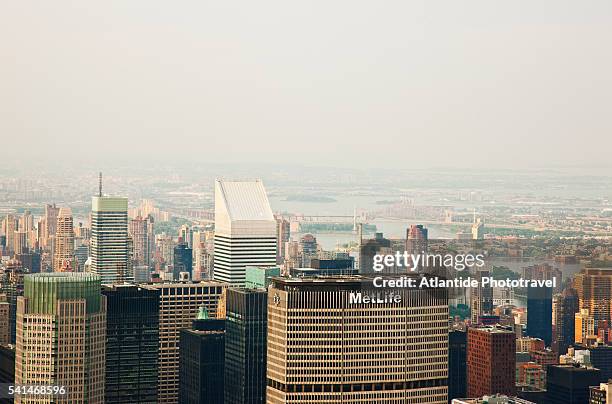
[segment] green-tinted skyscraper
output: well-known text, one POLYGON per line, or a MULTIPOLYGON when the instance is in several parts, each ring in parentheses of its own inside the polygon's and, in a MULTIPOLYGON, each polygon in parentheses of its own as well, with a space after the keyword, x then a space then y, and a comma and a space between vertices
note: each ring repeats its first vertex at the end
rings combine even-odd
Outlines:
MULTIPOLYGON (((58 402, 75 403, 104 403, 106 311, 106 299, 101 295, 100 277, 94 274, 82 273, 45 273, 24 276, 24 296, 17 299, 17 336, 15 368, 15 383, 21 385, 53 385, 66 387, 66 395, 58 396, 58 402)), ((28 397, 28 403, 48 402, 48 397, 41 396, 40 401, 36 398, 28 397)), ((16 404, 21 400, 16 397, 16 404)))

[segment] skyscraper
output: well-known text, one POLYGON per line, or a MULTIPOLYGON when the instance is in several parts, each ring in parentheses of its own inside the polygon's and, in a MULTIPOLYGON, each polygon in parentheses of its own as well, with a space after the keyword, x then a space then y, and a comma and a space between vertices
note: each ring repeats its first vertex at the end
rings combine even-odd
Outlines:
POLYGON ((582 344, 587 344, 587 339, 596 339, 596 323, 594 317, 588 309, 582 309, 577 313, 575 315, 575 320, 574 331, 575 329, 574 339, 575 343, 582 344))
MULTIPOLYGON (((406 233, 406 250, 408 254, 412 254, 417 255, 426 253, 428 248, 428 230, 422 225, 410 225, 406 233)), ((422 270, 422 265, 420 264, 415 268, 408 268, 408 270, 422 270)))
POLYGON ((454 330, 449 333, 449 351, 448 370, 449 374, 448 379, 448 396, 449 400, 456 398, 466 397, 467 377, 467 331, 454 330))
POLYGON ((593 317, 596 325, 601 321, 607 321, 609 325, 612 321, 611 317, 612 311, 612 268, 586 268, 574 277, 574 287, 578 294, 580 306, 581 309, 588 309, 590 313, 593 317))
POLYGON ((159 349, 159 300, 160 290, 143 288, 133 285, 104 285, 102 292, 107 298, 105 402, 107 404, 120 403, 129 404, 133 403, 150 404, 157 404, 158 361, 159 349))
POLYGON ((158 403, 175 404, 178 399, 179 377, 179 330, 190 327, 200 308, 205 307, 211 318, 216 318, 219 299, 228 284, 212 281, 205 281, 201 282, 183 282, 146 285, 142 287, 160 290, 159 341, 158 382, 158 403))
POLYGON ((154 243, 154 238, 152 217, 149 216, 144 218, 138 215, 136 218, 129 221, 129 235, 132 239, 132 261, 134 266, 150 266, 152 253, 151 248, 154 243))
POLYGON ((214 248, 214 279, 227 282, 233 285, 240 286, 245 284, 245 266, 276 266, 276 222, 272 213, 263 183, 259 180, 253 181, 231 181, 215 180, 215 225, 214 248))
POLYGON ((0 346, 5 346, 11 344, 11 336, 10 309, 10 305, 7 298, 6 294, 0 294, 0 346))
POLYGON ((555 365, 547 367, 547 392, 546 397, 547 399, 546 404, 584 404, 589 402, 589 387, 598 385, 600 381, 600 370, 581 366, 576 366, 572 364, 565 364, 563 365, 555 365))
POLYGON ((266 289, 237 289, 231 288, 227 290, 226 303, 225 370, 225 395, 224 404, 265 404, 266 378, 267 294, 266 289))
POLYGON ((447 403, 448 341, 448 302, 445 288, 427 289, 408 288, 393 290, 400 300, 385 299, 373 305, 362 298, 376 292, 367 289, 367 281, 359 277, 322 278, 274 278, 268 294, 267 385, 266 399, 268 404, 285 403, 370 403, 374 402, 397 403, 447 403))
POLYGON ((7 214, 3 222, 3 227, 4 233, 6 237, 6 247, 7 255, 12 255, 15 251, 15 233, 18 229, 18 224, 17 220, 13 214, 7 214))
POLYGON ((546 346, 550 346, 552 339, 552 287, 528 287, 527 294, 528 299, 527 304, 527 335, 541 339, 545 342, 546 346))
POLYGON ((59 213, 59 208, 54 204, 46 204, 45 207, 45 213, 43 223, 43 230, 41 236, 41 244, 43 248, 49 250, 52 245, 51 239, 55 237, 57 222, 57 217, 59 213))
POLYGON ((468 328, 467 369, 467 397, 479 397, 485 395, 498 394, 515 395, 515 332, 508 327, 494 326, 484 326, 468 328))
POLYGON ((190 280, 192 277, 192 262, 193 256, 192 249, 188 247, 187 243, 180 241, 178 245, 174 247, 173 270, 173 276, 174 280, 178 280, 180 272, 188 272, 190 280))
POLYGON ((127 213, 128 201, 125 197, 93 196, 92 201, 92 232, 90 245, 91 271, 100 275, 102 283, 109 284, 133 280, 133 274, 129 264, 128 237, 128 222, 127 213))
POLYGON ((57 216, 57 220, 55 238, 53 257, 53 272, 72 271, 76 271, 77 269, 74 260, 74 234, 73 219, 71 211, 69 208, 60 208, 57 216))
MULTIPOLYGON (((65 386, 66 394, 58 397, 58 402, 73 403, 104 403, 106 311, 106 302, 100 291, 100 277, 94 274, 76 273, 45 273, 26 276, 24 296, 18 298, 16 358, 15 369, 15 383, 22 385, 32 384, 65 386)), ((48 403, 49 396, 36 398, 30 397, 22 401, 29 403, 48 403)), ((20 403, 22 399, 17 395, 15 402, 20 403)))
POLYGON ((184 404, 224 404, 224 371, 225 319, 209 318, 206 308, 202 307, 198 317, 194 320, 190 329, 183 329, 180 333, 180 374, 179 403, 184 404))
POLYGON ((576 292, 573 288, 568 288, 561 293, 554 296, 552 309, 553 335, 552 349, 559 355, 563 355, 567 353, 568 347, 574 345, 575 327, 575 315, 579 309, 579 300, 576 292))
POLYGON ((283 262, 285 256, 285 252, 286 244, 290 239, 290 222, 286 219, 281 216, 276 216, 277 228, 277 265, 283 262))
POLYGON ((482 279, 491 275, 488 269, 476 269, 474 276, 474 278, 478 279, 478 285, 471 289, 471 294, 470 298, 471 304, 471 320, 473 324, 478 324, 482 316, 492 314, 493 308, 493 288, 489 286, 482 286, 482 279))

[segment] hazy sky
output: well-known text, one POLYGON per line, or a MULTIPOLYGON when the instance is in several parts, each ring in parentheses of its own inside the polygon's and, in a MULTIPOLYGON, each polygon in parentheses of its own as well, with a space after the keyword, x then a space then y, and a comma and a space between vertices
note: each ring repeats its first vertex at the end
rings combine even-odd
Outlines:
POLYGON ((125 158, 231 162, 269 162, 348 166, 414 167, 418 166, 509 167, 604 164, 610 167, 612 144, 612 0, 414 1, 178 1, 0 1, 0 148, 3 157, 26 163, 28 157, 56 159, 59 153, 67 160, 125 158))

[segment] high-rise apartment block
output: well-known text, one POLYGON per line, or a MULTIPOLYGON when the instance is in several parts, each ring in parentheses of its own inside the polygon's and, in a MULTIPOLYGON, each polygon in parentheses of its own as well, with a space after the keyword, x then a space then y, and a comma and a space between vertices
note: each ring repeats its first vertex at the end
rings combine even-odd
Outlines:
MULTIPOLYGON (((100 277, 94 274, 76 273, 46 273, 25 276, 24 296, 18 298, 16 355, 15 368, 15 383, 21 385, 46 385, 65 386, 66 394, 55 396, 56 403, 104 403, 106 315, 106 302, 100 291, 100 277)), ((15 403, 49 403, 49 396, 22 397, 16 396, 15 403)))
POLYGON ((216 180, 215 185, 215 225, 214 248, 214 272, 213 276, 215 280, 224 281, 236 286, 243 286, 245 282, 245 266, 276 266, 276 224, 263 183, 259 180, 253 181, 230 181, 216 180))
POLYGON ((376 304, 369 303, 369 297, 375 292, 363 287, 368 282, 359 277, 321 278, 274 278, 268 293, 267 403, 370 403, 374 402, 397 403, 447 403, 448 349, 448 302, 445 289, 394 289, 397 299, 387 299, 375 294, 376 304))
POLYGON ((285 255, 286 244, 290 239, 290 221, 281 216, 276 216, 277 228, 277 264, 281 264, 283 262, 285 255))
POLYGON ((596 325, 601 321, 607 321, 609 325, 612 321, 612 268, 585 268, 574 277, 574 287, 577 292, 581 309, 588 309, 590 313, 593 317, 596 325))
POLYGON ((57 216, 57 220, 53 256, 53 272, 75 271, 77 270, 75 262, 75 248, 74 241, 75 237, 73 223, 73 219, 71 211, 69 208, 60 208, 57 216))
POLYGON ((132 261, 134 266, 151 266, 151 258, 154 248, 153 218, 150 216, 144 217, 138 216, 135 218, 130 220, 129 223, 128 233, 132 240, 132 261))
POLYGON ((485 395, 498 394, 514 395, 515 389, 515 355, 516 355, 514 330, 508 327, 494 326, 484 326, 480 327, 473 327, 468 329, 467 366, 467 397, 479 397, 485 395))

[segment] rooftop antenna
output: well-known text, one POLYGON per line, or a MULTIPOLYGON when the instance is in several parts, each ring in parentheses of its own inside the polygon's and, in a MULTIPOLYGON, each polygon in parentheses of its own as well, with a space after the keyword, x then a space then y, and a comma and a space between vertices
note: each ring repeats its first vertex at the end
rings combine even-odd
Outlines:
POLYGON ((102 194, 102 172, 99 172, 99 197, 100 197, 104 196, 102 194))

